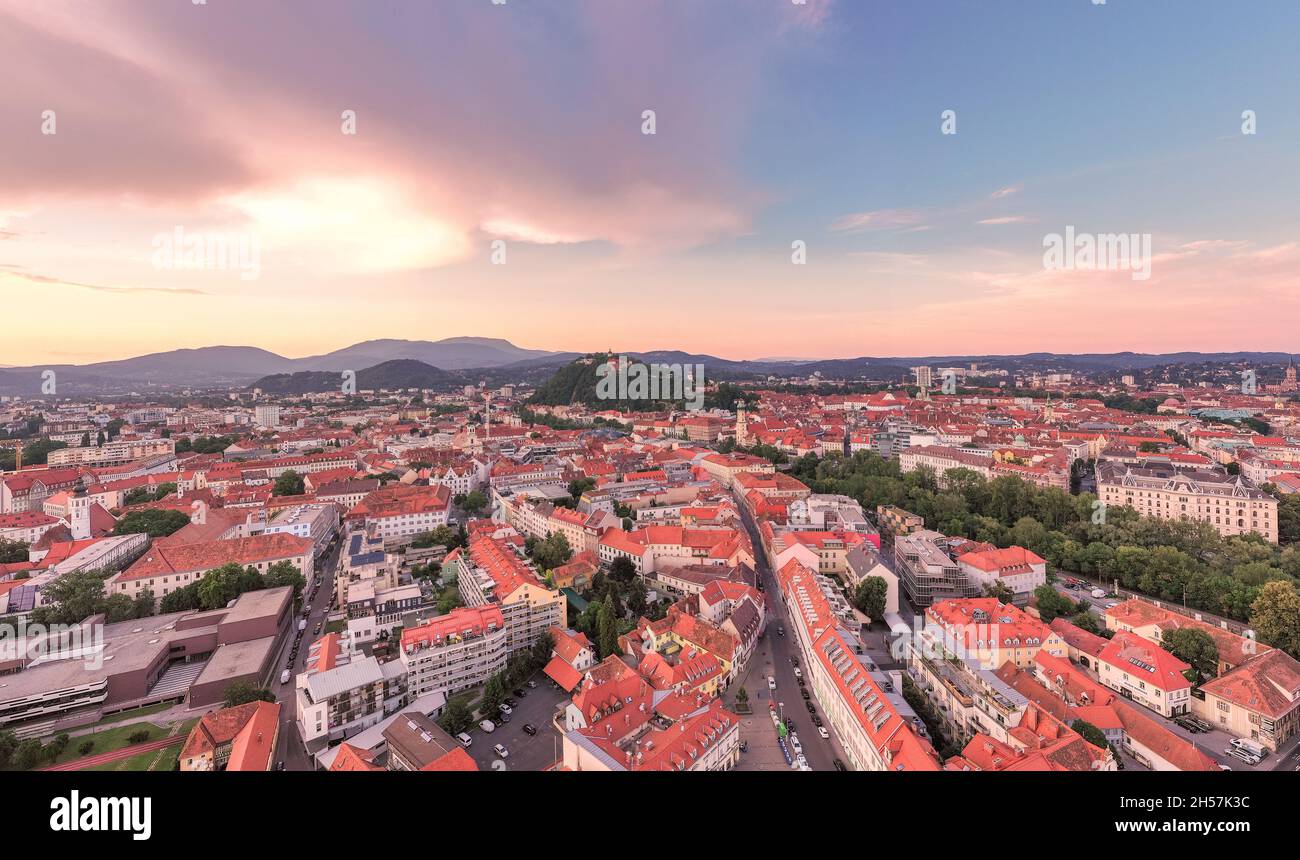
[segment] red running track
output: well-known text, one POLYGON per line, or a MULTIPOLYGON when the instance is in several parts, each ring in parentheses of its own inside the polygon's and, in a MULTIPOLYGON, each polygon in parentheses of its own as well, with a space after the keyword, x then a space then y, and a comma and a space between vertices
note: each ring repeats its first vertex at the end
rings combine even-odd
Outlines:
MULTIPOLYGON (((144 753, 155 751, 180 743, 184 740, 184 736, 176 735, 157 740, 131 746, 108 752, 88 756, 55 765, 39 768, 40 771, 75 771, 120 760, 144 753)), ((79 740, 74 736, 73 742, 79 740)))

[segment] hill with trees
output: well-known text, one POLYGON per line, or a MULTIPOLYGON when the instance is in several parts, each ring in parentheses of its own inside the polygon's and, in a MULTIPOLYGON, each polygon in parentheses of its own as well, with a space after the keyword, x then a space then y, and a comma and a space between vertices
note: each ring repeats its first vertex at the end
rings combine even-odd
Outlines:
MULTIPOLYGON (((465 378, 414 359, 395 359, 366 368, 356 373, 356 390, 409 389, 451 390, 465 383, 465 378)), ((344 383, 343 373, 331 371, 304 371, 288 374, 278 374, 264 377, 251 385, 273 395, 291 395, 339 391, 344 383)))

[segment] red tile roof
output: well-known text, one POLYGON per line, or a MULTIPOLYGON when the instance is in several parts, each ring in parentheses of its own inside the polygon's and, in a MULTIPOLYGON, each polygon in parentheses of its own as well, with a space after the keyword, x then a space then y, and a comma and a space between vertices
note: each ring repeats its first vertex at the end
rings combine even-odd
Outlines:
POLYGON ((309 554, 312 549, 312 540, 283 533, 275 533, 231 540, 177 545, 157 543, 120 575, 120 580, 131 580, 186 572, 207 571, 231 562, 244 565, 290 559, 309 554))

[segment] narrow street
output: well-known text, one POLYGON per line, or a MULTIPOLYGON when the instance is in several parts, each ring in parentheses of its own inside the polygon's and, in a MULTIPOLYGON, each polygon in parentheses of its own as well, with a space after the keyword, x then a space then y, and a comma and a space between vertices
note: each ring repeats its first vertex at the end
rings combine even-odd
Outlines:
MULTIPOLYGON (((773 572, 762 553, 757 529, 742 505, 738 505, 755 551, 755 565, 767 599, 768 618, 766 630, 745 672, 726 694, 728 704, 734 703, 735 690, 742 686, 747 690, 753 714, 745 718, 742 728, 742 740, 748 741, 749 751, 741 756, 740 770, 769 770, 789 767, 776 744, 776 731, 768 715, 772 703, 776 701, 778 712, 793 725, 809 765, 814 770, 834 770, 834 759, 845 759, 832 733, 830 740, 821 738, 801 695, 791 656, 799 654, 786 607, 773 572), (776 690, 770 692, 767 681, 769 675, 776 679, 776 690), (787 632, 784 637, 778 632, 783 626, 787 632)), ((813 697, 819 716, 823 713, 813 697)))
MULTIPOLYGON (((296 725, 295 680, 297 674, 303 671, 310 644, 322 635, 334 589, 333 583, 340 560, 344 539, 341 535, 336 546, 318 563, 316 575, 322 580, 320 586, 311 593, 311 601, 305 604, 309 611, 306 628, 299 638, 298 623, 304 616, 300 613, 291 621, 291 629, 278 656, 271 686, 281 705, 281 729, 276 756, 278 761, 283 761, 286 770, 314 770, 314 759, 307 753, 296 725), (294 661, 288 684, 280 684, 280 673, 289 662, 289 657, 295 642, 299 643, 298 654, 294 661), (318 623, 322 624, 322 633, 318 635, 314 632, 318 623)), ((310 581, 304 595, 310 590, 310 581)))

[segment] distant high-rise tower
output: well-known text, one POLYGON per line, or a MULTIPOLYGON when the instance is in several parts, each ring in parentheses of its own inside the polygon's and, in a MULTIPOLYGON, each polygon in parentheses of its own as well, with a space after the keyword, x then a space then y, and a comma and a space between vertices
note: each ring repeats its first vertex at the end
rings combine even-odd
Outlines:
POLYGON ((73 540, 84 540, 91 538, 91 519, 90 510, 91 500, 88 496, 83 477, 79 477, 73 489, 69 501, 69 526, 73 540))
POLYGON ((280 421, 280 406, 272 404, 256 405, 254 411, 254 421, 257 426, 268 428, 278 428, 280 421))
POLYGON ((927 366, 919 366, 912 368, 919 391, 919 398, 922 400, 929 400, 929 390, 932 384, 932 369, 927 366))

